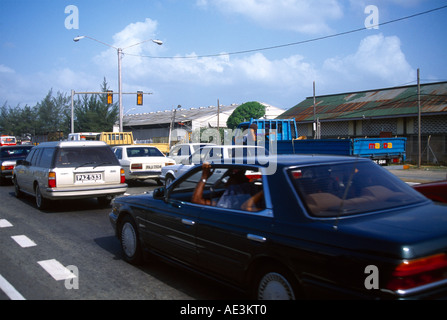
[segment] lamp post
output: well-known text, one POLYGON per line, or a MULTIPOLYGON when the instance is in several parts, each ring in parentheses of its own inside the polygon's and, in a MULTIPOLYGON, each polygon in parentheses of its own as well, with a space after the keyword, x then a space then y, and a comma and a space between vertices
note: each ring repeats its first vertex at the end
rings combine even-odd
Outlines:
POLYGON ((124 48, 119 48, 93 38, 88 36, 78 36, 73 39, 74 42, 77 42, 82 39, 87 38, 112 48, 116 50, 117 51, 118 59, 118 83, 119 105, 119 129, 121 133, 123 130, 123 116, 122 93, 122 86, 121 67, 121 63, 123 51, 124 50, 134 46, 140 45, 140 44, 151 41, 152 42, 158 45, 162 45, 164 43, 160 40, 157 40, 151 39, 140 42, 124 48))

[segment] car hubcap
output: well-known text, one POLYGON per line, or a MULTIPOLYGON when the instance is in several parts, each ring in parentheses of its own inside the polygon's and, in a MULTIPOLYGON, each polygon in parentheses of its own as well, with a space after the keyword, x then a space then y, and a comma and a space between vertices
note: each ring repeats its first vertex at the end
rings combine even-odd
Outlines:
POLYGON ((136 235, 135 231, 131 223, 126 222, 123 226, 121 236, 123 250, 126 255, 126 256, 131 257, 135 254, 137 242, 136 235))
POLYGON ((36 200, 36 204, 39 208, 41 207, 42 199, 42 195, 41 195, 39 186, 37 186, 36 189, 35 196, 36 200))
POLYGON ((293 300, 295 299, 292 287, 285 277, 280 274, 271 272, 265 275, 262 279, 259 285, 258 296, 259 300, 293 300))

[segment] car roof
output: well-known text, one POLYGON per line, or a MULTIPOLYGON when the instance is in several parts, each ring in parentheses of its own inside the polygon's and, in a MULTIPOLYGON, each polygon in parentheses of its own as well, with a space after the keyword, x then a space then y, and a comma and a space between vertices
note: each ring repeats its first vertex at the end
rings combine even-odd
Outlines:
POLYGON ((122 147, 122 148, 133 147, 148 147, 158 149, 156 146, 148 144, 134 144, 132 145, 123 145, 113 146, 113 148, 122 147))
POLYGON ((100 146, 107 146, 106 142, 100 141, 96 141, 80 140, 77 140, 73 141, 63 141, 45 142, 38 145, 37 147, 81 147, 100 146))
POLYGON ((213 149, 217 147, 228 148, 226 149, 231 148, 233 149, 238 148, 264 148, 263 146, 247 145, 207 145, 202 148, 202 149, 206 149, 213 148, 213 149))
POLYGON ((35 146, 33 145, 29 145, 30 144, 26 145, 16 145, 4 146, 0 146, 0 149, 7 148, 7 149, 16 148, 31 148, 35 146))
MULTIPOLYGON (((337 162, 360 161, 371 161, 368 159, 359 157, 351 156, 328 155, 296 154, 286 155, 282 155, 270 154, 272 155, 262 156, 251 158, 252 161, 246 161, 250 158, 239 158, 252 166, 252 162, 255 166, 268 167, 270 162, 275 162, 279 166, 285 167, 290 166, 311 165, 337 162)), ((238 163, 238 158, 236 158, 234 163, 238 163)))

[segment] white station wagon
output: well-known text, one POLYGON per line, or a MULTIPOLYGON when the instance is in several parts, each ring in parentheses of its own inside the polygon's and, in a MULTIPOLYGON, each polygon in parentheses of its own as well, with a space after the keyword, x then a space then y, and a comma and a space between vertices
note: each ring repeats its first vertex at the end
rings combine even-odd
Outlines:
POLYGON ((91 198, 98 198, 99 204, 108 205, 115 196, 124 194, 127 189, 125 182, 124 172, 109 146, 105 143, 100 141, 63 141, 43 143, 33 148, 25 160, 18 160, 13 173, 13 179, 16 197, 20 197, 24 193, 35 196, 37 208, 42 209, 49 205, 49 200, 91 198))
POLYGON ((154 179, 159 185, 160 183, 159 176, 163 167, 175 164, 174 160, 167 157, 156 147, 148 145, 124 145, 113 147, 112 149, 124 170, 126 180, 139 180, 154 179))

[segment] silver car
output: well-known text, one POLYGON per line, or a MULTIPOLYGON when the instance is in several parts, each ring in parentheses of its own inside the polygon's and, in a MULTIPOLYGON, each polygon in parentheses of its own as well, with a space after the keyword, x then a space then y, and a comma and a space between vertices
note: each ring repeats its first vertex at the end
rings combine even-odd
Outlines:
POLYGON ((19 197, 24 193, 35 196, 36 206, 40 209, 45 208, 51 200, 89 198, 98 198, 99 204, 108 205, 114 196, 124 194, 127 189, 124 172, 110 147, 102 141, 64 141, 43 143, 33 148, 25 160, 18 160, 13 173, 13 180, 16 196, 19 197))

